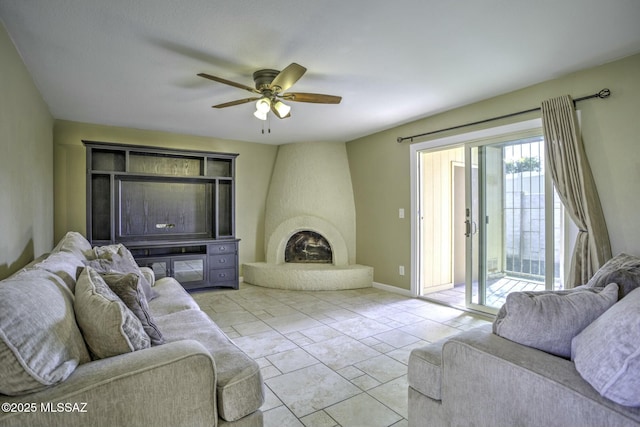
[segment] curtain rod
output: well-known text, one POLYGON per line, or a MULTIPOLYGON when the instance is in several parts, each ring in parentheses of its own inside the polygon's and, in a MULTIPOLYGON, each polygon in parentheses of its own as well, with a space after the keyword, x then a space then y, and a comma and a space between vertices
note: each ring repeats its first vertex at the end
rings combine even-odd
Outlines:
MULTIPOLYGON (((414 138, 422 137, 442 132, 453 130, 497 120, 511 117, 541 110, 541 107, 540 107, 530 109, 490 118, 478 121, 455 126, 405 137, 398 137, 396 142, 401 143, 406 140, 411 140, 412 143, 414 138)), ((608 98, 611 94, 609 89, 605 88, 597 93, 572 100, 574 103, 585 100, 595 98, 603 99, 608 98)))

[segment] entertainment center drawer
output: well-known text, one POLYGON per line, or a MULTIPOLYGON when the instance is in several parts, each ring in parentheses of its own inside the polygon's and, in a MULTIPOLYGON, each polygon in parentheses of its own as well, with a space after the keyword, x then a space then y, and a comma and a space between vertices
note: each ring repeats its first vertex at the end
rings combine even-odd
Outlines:
POLYGON ((210 256, 221 254, 235 254, 237 251, 237 242, 227 242, 225 243, 221 243, 209 244, 208 252, 210 256))
POLYGON ((229 253, 231 254, 214 255, 210 255, 209 260, 209 268, 213 269, 222 268, 230 268, 235 267, 236 261, 236 253, 229 253))
POLYGON ((236 282, 236 268, 227 268, 225 269, 211 269, 209 272, 209 280, 212 284, 216 285, 221 282, 236 282))

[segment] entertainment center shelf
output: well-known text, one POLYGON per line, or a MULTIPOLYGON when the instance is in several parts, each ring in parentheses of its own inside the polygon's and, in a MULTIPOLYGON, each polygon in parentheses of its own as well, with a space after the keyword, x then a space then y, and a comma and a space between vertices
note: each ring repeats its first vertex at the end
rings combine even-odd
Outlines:
POLYGON ((140 266, 147 266, 153 269, 157 278, 168 276, 175 277, 187 290, 214 287, 238 288, 238 241, 235 237, 235 160, 238 154, 163 149, 83 140, 87 151, 87 236, 92 245, 124 244, 129 248, 140 266))

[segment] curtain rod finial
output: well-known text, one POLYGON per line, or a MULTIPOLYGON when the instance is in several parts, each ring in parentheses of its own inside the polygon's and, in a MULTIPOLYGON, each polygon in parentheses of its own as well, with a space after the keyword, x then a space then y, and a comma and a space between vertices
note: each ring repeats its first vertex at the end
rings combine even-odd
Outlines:
POLYGON ((604 89, 603 89, 597 94, 599 98, 603 99, 608 97, 611 95, 611 91, 607 88, 606 88, 604 89))

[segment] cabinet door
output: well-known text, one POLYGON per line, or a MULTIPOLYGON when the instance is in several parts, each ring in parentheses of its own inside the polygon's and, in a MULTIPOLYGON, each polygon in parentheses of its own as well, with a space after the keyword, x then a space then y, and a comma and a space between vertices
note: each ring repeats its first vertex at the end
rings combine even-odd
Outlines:
POLYGON ((206 284, 207 277, 206 276, 206 255, 191 255, 187 256, 173 256, 149 258, 137 258, 136 261, 140 267, 150 267, 154 272, 156 280, 166 277, 173 277, 186 289, 192 289, 202 287, 206 284))
POLYGON ((170 277, 170 260, 167 258, 136 258, 137 264, 141 267, 147 267, 153 270, 156 280, 166 277, 170 277))
POLYGON ((206 255, 196 255, 192 256, 188 256, 172 258, 171 260, 172 276, 186 288, 193 288, 204 284, 206 279, 205 275, 206 259, 206 255))

